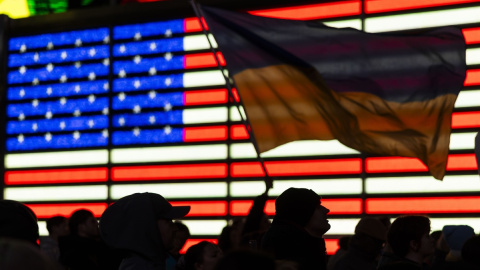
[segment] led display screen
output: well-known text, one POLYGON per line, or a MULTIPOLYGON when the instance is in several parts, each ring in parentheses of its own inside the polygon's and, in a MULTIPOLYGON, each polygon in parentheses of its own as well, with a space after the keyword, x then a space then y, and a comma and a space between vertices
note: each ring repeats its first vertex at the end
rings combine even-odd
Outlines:
MULTIPOLYGON (((67 216, 79 208, 91 209, 98 218, 109 203, 134 192, 155 192, 163 195, 175 205, 190 205, 192 210, 183 221, 191 228, 192 238, 187 246, 204 239, 215 240, 229 219, 246 216, 254 198, 264 192, 264 173, 237 109, 230 100, 225 79, 218 65, 227 67, 213 37, 204 35, 197 18, 181 18, 165 20, 160 18, 154 21, 102 26, 94 28, 29 35, 13 35, 8 41, 6 108, 5 137, 4 198, 22 201, 32 208, 39 218, 42 234, 46 234, 44 220, 58 214, 67 216)), ((259 16, 320 21, 335 27, 353 27, 369 32, 415 31, 437 26, 456 25, 462 29, 466 40, 468 71, 464 86, 457 100, 452 117, 452 131, 447 173, 443 181, 435 180, 419 160, 410 158, 370 156, 344 146, 337 141, 300 141, 287 144, 262 154, 267 169, 274 181, 265 210, 271 218, 275 214, 274 198, 291 186, 309 188, 322 195, 322 203, 330 209, 331 230, 326 235, 329 255, 337 249, 337 239, 343 235, 352 234, 359 219, 366 214, 394 217, 403 214, 426 214, 432 218, 432 230, 441 229, 443 225, 464 223, 479 229, 480 219, 470 215, 480 213, 478 167, 474 153, 474 138, 480 127, 480 1, 418 1, 414 2, 354 0, 248 11, 259 16)))

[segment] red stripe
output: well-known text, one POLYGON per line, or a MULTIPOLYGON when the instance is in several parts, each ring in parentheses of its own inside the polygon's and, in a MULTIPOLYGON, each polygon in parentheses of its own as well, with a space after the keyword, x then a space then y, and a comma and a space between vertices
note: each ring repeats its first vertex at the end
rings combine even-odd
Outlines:
POLYGON ((422 197, 424 198, 374 198, 366 199, 366 214, 421 214, 444 213, 480 213, 480 197, 434 197, 428 198, 422 197))
POLYGON ((469 112, 456 112, 452 114, 452 125, 451 125, 453 129, 468 128, 476 128, 480 127, 480 111, 473 111, 469 112))
MULTIPOLYGON (((270 176, 293 176, 316 175, 348 174, 354 174, 361 173, 361 159, 357 158, 350 159, 342 159, 320 160, 292 161, 269 161, 264 163, 270 176)), ((264 176, 264 174, 260 162, 234 162, 231 166, 231 175, 234 177, 249 177, 264 176)))
MULTIPOLYGON (((476 111, 474 112, 454 112, 452 115, 452 129, 467 128, 476 128, 480 127, 480 111, 476 111)), ((231 139, 236 140, 243 140, 249 138, 247 131, 244 125, 231 125, 230 135, 231 139)))
POLYGON ((198 217, 219 216, 223 216, 227 215, 227 201, 188 201, 186 202, 170 202, 174 206, 184 206, 186 205, 191 207, 190 211, 187 215, 187 217, 198 217))
POLYGON ((246 129, 245 125, 233 125, 231 126, 230 135, 231 139, 236 140, 248 139, 249 137, 248 133, 246 129))
POLYGON ((461 4, 467 3, 480 2, 479 0, 404 0, 400 1, 384 0, 367 0, 365 4, 365 9, 366 13, 378 13, 383 12, 398 11, 424 8, 442 6, 461 4))
POLYGON ((471 44, 480 43, 480 27, 475 27, 477 28, 467 28, 462 30, 464 35, 466 44, 471 44))
POLYGON ((179 253, 181 254, 185 254, 185 253, 190 247, 203 241, 207 241, 216 244, 218 244, 218 239, 188 239, 183 247, 180 251, 179 253))
POLYGON ((339 248, 338 239, 325 239, 326 251, 328 255, 334 255, 337 251, 339 248))
POLYGON ((366 159, 366 167, 365 171, 368 173, 378 173, 401 172, 427 172, 428 170, 426 166, 417 158, 397 157, 373 157, 366 159))
POLYGON ((447 171, 472 170, 477 170, 477 164, 475 156, 475 154, 456 154, 454 155, 449 155, 447 163, 447 171))
POLYGON ((190 127, 184 128, 183 141, 186 142, 194 142, 207 141, 226 140, 228 137, 228 130, 227 126, 211 126, 209 127, 190 127))
POLYGON ((361 0, 354 0, 352 1, 342 1, 327 3, 305 5, 290 7, 269 9, 249 11, 250 14, 267 17, 298 20, 309 20, 322 19, 346 16, 361 15, 361 0))
MULTIPOLYGON (((217 67, 218 65, 217 61, 213 54, 214 53, 200 53, 198 54, 193 54, 185 55, 184 60, 184 68, 187 69, 208 68, 206 67, 217 67)), ((220 52, 217 52, 217 57, 219 61, 222 66, 225 66, 226 64, 225 60, 223 56, 220 52)))
POLYGON ((464 84, 464 86, 479 85, 480 85, 480 69, 469 69, 471 70, 467 70, 466 78, 464 84))
POLYGON ((100 217, 107 207, 107 203, 63 203, 61 204, 25 204, 36 214, 37 218, 42 219, 46 219, 57 215, 61 215, 67 217, 68 217, 75 211, 81 209, 87 209, 93 212, 94 216, 98 219, 100 217))
POLYGON ((198 164, 176 165, 141 166, 117 167, 112 168, 112 181, 130 181, 153 180, 163 180, 186 179, 222 178, 227 177, 227 164, 219 163, 214 164, 198 164))
MULTIPOLYGON (((353 198, 351 199, 322 199, 321 204, 328 208, 330 211, 329 215, 339 215, 358 214, 362 214, 362 199, 358 198, 353 198)), ((250 200, 238 200, 236 201, 231 201, 229 207, 230 215, 235 216, 246 216, 250 210, 254 202, 250 200)), ((275 215, 275 200, 268 200, 264 209, 264 210, 267 215, 271 216, 275 215)))
POLYGON ((200 90, 190 91, 184 92, 184 106, 203 105, 218 104, 227 103, 228 99, 228 89, 210 89, 208 90, 200 90))
POLYGON ((232 88, 232 94, 236 102, 239 102, 240 100, 240 98, 238 92, 236 88, 232 88))
MULTIPOLYGON (((417 158, 397 157, 374 157, 366 159, 366 173, 391 173, 414 172, 427 172, 428 170, 426 166, 417 158)), ((474 154, 453 154, 448 156, 447 165, 447 171, 472 170, 477 170, 477 166, 476 159, 474 154)))
POLYGON ((42 170, 18 171, 9 171, 5 173, 5 185, 16 185, 39 184, 49 184, 72 183, 106 182, 108 178, 108 168, 84 168, 82 169, 64 169, 42 170))
MULTIPOLYGON (((198 32, 202 32, 203 30, 198 19, 199 18, 193 17, 195 18, 188 18, 184 19, 184 32, 187 33, 198 32)), ((202 17, 202 20, 206 29, 207 31, 208 29, 208 27, 204 19, 202 17)))

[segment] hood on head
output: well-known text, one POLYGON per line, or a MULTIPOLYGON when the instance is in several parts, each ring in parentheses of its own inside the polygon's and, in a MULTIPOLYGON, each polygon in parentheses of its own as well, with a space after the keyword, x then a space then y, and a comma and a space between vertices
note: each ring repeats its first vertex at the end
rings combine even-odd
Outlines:
POLYGON ((100 228, 101 236, 108 245, 114 248, 133 252, 155 262, 163 262, 167 252, 163 245, 158 227, 157 220, 162 218, 169 219, 175 219, 183 217, 189 212, 191 206, 180 206, 174 207, 159 194, 151 193, 136 193, 122 198, 107 208, 100 218, 100 228))

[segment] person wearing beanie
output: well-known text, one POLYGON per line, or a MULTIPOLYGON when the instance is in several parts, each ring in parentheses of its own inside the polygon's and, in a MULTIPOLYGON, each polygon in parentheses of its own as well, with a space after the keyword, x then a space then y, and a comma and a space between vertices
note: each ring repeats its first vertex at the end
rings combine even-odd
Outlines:
POLYGON ((473 228, 467 225, 447 225, 443 227, 441 235, 437 242, 437 247, 435 253, 434 259, 432 264, 432 268, 441 270, 446 269, 464 269, 465 263, 462 258, 462 249, 465 243, 471 238, 475 236, 473 228))
POLYGON ((445 225, 442 230, 442 235, 444 239, 450 250, 445 259, 447 261, 457 261, 461 259, 461 251, 464 244, 467 240, 475 235, 473 228, 467 225, 445 225))
POLYGON ((322 270, 326 269, 326 261, 327 263, 325 243, 323 236, 330 228, 327 218, 329 210, 321 204, 321 200, 320 196, 310 189, 300 188, 290 188, 285 191, 276 199, 275 204, 276 212, 271 226, 262 239, 260 246, 261 249, 273 255, 276 260, 293 261, 299 265, 299 270, 313 269, 322 270))
POLYGON ((375 270, 377 267, 377 260, 379 256, 386 239, 387 227, 379 219, 371 217, 365 217, 360 220, 355 229, 355 233, 352 237, 350 243, 349 248, 346 253, 338 260, 333 269, 336 270, 375 270))

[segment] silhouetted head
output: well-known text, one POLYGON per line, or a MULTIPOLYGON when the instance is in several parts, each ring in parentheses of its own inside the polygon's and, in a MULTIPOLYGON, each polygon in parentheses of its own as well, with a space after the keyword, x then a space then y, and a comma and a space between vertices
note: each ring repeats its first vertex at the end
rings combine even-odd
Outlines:
POLYGON ((283 220, 297 225, 304 228, 310 234, 317 237, 322 237, 330 228, 327 218, 327 214, 329 213, 329 209, 321 205, 320 196, 311 189, 299 188, 290 188, 285 191, 276 199, 275 204, 276 211, 274 220, 283 220))
POLYGON ((480 264, 480 236, 474 236, 470 238, 465 242, 461 251, 462 259, 467 263, 473 266, 477 266, 477 268, 480 264))
POLYGON ((190 236, 190 232, 187 226, 181 222, 176 220, 173 224, 176 229, 176 230, 174 234, 173 244, 173 248, 169 250, 172 254, 177 255, 180 251, 190 236))
POLYGON ((74 212, 69 219, 69 224, 70 234, 90 238, 95 238, 99 236, 99 232, 98 223, 93 214, 90 210, 81 209, 74 212))
POLYGON ((37 241, 39 237, 39 233, 36 215, 34 213, 30 208, 19 202, 11 200, 2 200, 0 203, 0 237, 5 237, 23 240, 27 241, 37 246, 37 241))
POLYGON ((185 270, 213 270, 218 261, 223 255, 222 251, 217 245, 207 241, 203 241, 199 243, 190 247, 187 251, 184 258, 185 270))
POLYGON ((47 218, 46 225, 47 231, 48 231, 50 235, 60 236, 64 236, 69 234, 69 223, 67 218, 63 216, 55 216, 48 219, 47 218))
MULTIPOLYGON (((434 246, 429 243, 425 243, 424 238, 426 237, 431 239, 429 234, 430 232, 430 221, 428 217, 422 216, 403 216, 396 219, 390 226, 387 236, 387 240, 395 255, 402 257, 402 258, 406 256, 408 252, 412 250, 418 252, 430 253, 434 251, 434 246), (417 248, 412 248, 412 245, 417 246, 417 248)), ((431 241, 433 244, 433 239, 431 241)))
POLYGON ((171 220, 181 218, 188 214, 190 210, 190 206, 172 206, 163 196, 153 193, 136 193, 124 197, 108 207, 102 215, 100 221, 100 229, 103 240, 110 246, 114 248, 123 250, 140 255, 145 258, 156 263, 164 264, 168 252, 173 246, 173 240, 175 232, 177 229, 171 220))

